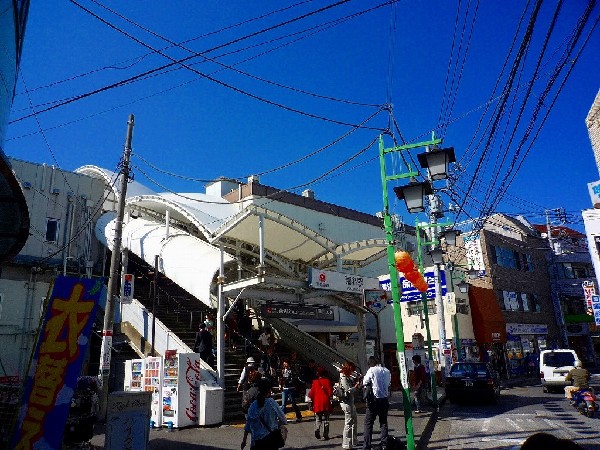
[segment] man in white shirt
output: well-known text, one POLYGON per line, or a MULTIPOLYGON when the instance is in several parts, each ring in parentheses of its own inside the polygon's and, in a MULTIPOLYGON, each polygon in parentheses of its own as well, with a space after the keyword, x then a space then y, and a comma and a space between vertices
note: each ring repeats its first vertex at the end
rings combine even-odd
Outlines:
POLYGON ((391 381, 391 374, 389 370, 381 365, 375 356, 371 356, 368 361, 369 368, 366 373, 363 379, 363 386, 371 386, 373 391, 374 397, 371 401, 367 397, 367 406, 365 414, 365 418, 363 438, 364 437, 363 450, 368 450, 372 448, 371 446, 373 426, 376 417, 379 417, 381 443, 381 449, 385 449, 387 445, 388 431, 388 425, 387 421, 389 405, 389 389, 391 381))

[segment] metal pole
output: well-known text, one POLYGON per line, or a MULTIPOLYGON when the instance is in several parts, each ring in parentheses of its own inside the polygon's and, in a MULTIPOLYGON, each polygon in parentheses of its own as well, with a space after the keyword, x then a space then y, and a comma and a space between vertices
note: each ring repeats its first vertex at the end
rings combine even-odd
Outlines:
POLYGON ((152 299, 152 327, 151 350, 151 356, 156 356, 155 351, 155 339, 156 319, 155 312, 157 296, 158 268, 159 270, 159 255, 155 255, 154 268, 153 296, 152 299))
POLYGON ((111 356, 113 329, 115 298, 118 292, 119 284, 119 262, 122 237, 122 232, 125 204, 125 200, 130 169, 129 164, 131 152, 131 145, 134 122, 134 115, 130 114, 128 122, 127 132, 121 169, 121 183, 117 211, 117 216, 115 224, 115 232, 114 243, 111 256, 111 265, 108 283, 102 338, 99 378, 102 385, 102 393, 100 399, 100 417, 105 420, 108 396, 111 361, 111 356))
POLYGON ((400 373, 400 380, 402 387, 405 426, 407 443, 407 450, 415 450, 415 446, 412 411, 405 356, 405 346, 403 325, 400 304, 400 296, 398 280, 398 274, 395 262, 395 250, 393 228, 391 217, 389 213, 387 186, 387 178, 385 166, 385 153, 383 143, 383 139, 380 135, 379 142, 379 150, 383 197, 383 214, 387 245, 387 250, 391 289, 393 301, 393 307, 397 346, 397 356, 400 373))
MULTIPOLYGON (((433 352, 429 318, 428 305, 427 292, 421 294, 421 298, 423 306, 428 347, 428 357, 431 364, 433 363, 433 352)), ((421 274, 424 274, 423 258, 422 253, 422 248, 420 236, 420 230, 417 219, 416 228, 416 232, 417 248, 419 267, 421 274)), ((434 371, 430 365, 430 374, 432 390, 432 398, 433 404, 436 409, 439 407, 437 393, 437 381, 435 375, 435 369, 434 371)))
POLYGON ((218 297, 217 320, 217 373, 219 386, 225 388, 225 372, 224 368, 225 346, 224 338, 225 330, 224 315, 225 307, 223 291, 223 286, 225 281, 224 270, 224 256, 223 243, 219 242, 220 256, 220 264, 218 280, 218 297))
MULTIPOLYGON (((457 310, 458 308, 458 304, 456 300, 456 295, 455 298, 455 307, 456 309, 453 315, 454 332, 455 340, 455 347, 457 351, 457 361, 460 361, 462 352, 461 343, 459 333, 459 329, 458 314, 457 310)), ((454 295, 455 289, 453 281, 453 276, 454 272, 452 267, 449 271, 451 291, 454 295)))

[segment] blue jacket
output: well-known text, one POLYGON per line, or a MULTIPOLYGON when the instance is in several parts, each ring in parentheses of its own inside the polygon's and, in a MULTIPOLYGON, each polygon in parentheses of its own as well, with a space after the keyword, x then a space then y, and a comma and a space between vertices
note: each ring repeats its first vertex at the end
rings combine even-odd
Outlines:
POLYGON ((262 408, 258 407, 258 401, 255 400, 250 407, 248 411, 245 427, 245 431, 251 433, 251 446, 254 446, 255 441, 265 437, 272 431, 287 423, 286 418, 281 408, 271 397, 267 397, 262 408), (265 426, 265 423, 269 428, 268 430, 265 426))

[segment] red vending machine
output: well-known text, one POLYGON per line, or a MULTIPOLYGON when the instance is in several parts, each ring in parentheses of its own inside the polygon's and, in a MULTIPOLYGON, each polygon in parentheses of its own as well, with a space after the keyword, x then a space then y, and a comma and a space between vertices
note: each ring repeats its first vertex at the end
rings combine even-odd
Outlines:
POLYGON ((199 389, 201 377, 200 370, 200 357, 198 353, 179 353, 175 350, 166 350, 164 359, 162 397, 162 426, 179 428, 198 424, 198 409, 199 389))

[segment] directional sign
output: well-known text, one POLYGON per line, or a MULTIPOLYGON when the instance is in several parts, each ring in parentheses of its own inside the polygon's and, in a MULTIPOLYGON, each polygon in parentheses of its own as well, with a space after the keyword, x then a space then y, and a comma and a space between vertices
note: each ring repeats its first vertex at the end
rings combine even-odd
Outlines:
POLYGON ((134 278, 133 274, 124 274, 123 278, 121 298, 121 304, 128 304, 132 303, 134 291, 134 278))
POLYGON ((592 295, 592 308, 595 321, 595 324, 600 326, 600 295, 592 295))

